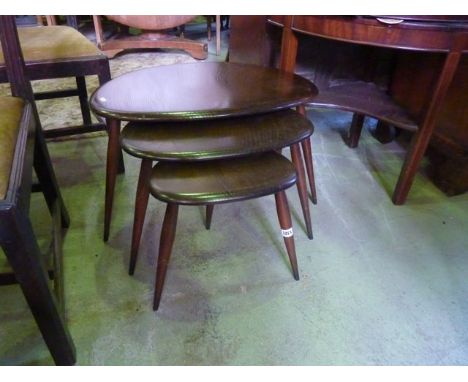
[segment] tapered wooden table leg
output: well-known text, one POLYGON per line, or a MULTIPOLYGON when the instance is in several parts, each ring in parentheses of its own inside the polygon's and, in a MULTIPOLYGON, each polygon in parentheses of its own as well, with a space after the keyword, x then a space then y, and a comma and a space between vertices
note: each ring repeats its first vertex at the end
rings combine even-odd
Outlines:
POLYGON ((104 241, 108 241, 110 231, 110 227, 112 212, 114 192, 117 173, 120 147, 119 139, 120 131, 120 121, 115 119, 107 119, 108 135, 109 135, 108 142, 107 154, 106 177, 105 204, 104 229, 104 241))
MULTIPOLYGON (((312 151, 311 146, 311 141, 310 137, 301 142, 301 146, 303 151, 304 156, 304 160, 306 167, 311 195, 311 199, 313 204, 317 204, 317 198, 316 191, 314 174, 313 165, 312 151)), ((306 116, 306 112, 305 105, 301 103, 296 109, 301 115, 306 116)))
POLYGON ((307 190, 305 179, 305 172, 299 144, 296 143, 290 147, 291 153, 291 157, 296 169, 297 177, 297 188, 304 217, 304 219, 306 226, 307 235, 309 239, 313 238, 312 226, 308 199, 307 190))
POLYGON ((304 159, 306 166, 308 176, 310 192, 311 192, 311 199, 313 204, 317 204, 317 197, 315 181, 313 166, 313 160, 311 144, 311 139, 307 138, 301 142, 302 149, 304 154, 304 159))
MULTIPOLYGON (((461 50, 456 50, 450 52, 447 56, 437 82, 431 95, 423 118, 418 131, 413 137, 392 198, 393 204, 400 205, 405 202, 421 160, 426 150, 432 136, 436 121, 437 116, 442 106, 442 102, 446 94, 459 63, 461 55, 461 50)), ((453 44, 455 45, 463 43, 462 36, 453 44)), ((459 45, 456 49, 462 49, 459 45)))
MULTIPOLYGON (((100 70, 98 76, 100 86, 104 85, 106 83, 111 80, 111 76, 109 64, 107 58, 105 61, 101 61, 100 66, 100 70)), ((123 158, 123 154, 122 150, 119 150, 119 156, 118 173, 121 174, 125 172, 125 168, 123 158)), ((92 16, 95 18, 99 19, 99 16, 92 16)), ((109 130, 109 125, 107 125, 107 126, 109 130)))
POLYGON ((293 232, 291 219, 290 212, 285 192, 282 191, 275 194, 275 198, 278 217, 283 237, 292 268, 293 274, 295 280, 299 280, 299 274, 295 248, 293 232))
POLYGON ((214 204, 210 204, 206 205, 206 215, 205 226, 207 230, 209 230, 211 226, 212 217, 214 208, 214 204))
POLYGON ((158 260, 156 273, 155 290, 153 306, 153 310, 157 310, 159 306, 160 302, 168 265, 175 237, 178 213, 178 205, 170 202, 167 206, 161 233, 158 260))
POLYGON ((133 276, 135 268, 139 249, 141 237, 149 196, 149 182, 152 166, 152 160, 148 159, 142 159, 136 194, 134 220, 132 238, 131 253, 129 269, 129 274, 133 276))

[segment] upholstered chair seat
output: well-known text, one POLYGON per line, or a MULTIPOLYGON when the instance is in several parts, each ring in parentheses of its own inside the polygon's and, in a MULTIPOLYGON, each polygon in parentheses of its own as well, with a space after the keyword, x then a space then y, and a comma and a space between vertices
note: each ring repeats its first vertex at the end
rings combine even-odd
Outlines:
MULTIPOLYGON (((45 61, 71 59, 75 59, 79 57, 104 56, 104 54, 90 41, 82 34, 73 28, 66 26, 48 26, 46 27, 30 27, 18 28, 18 33, 24 58, 27 63, 39 61, 45 61)), ((0 65, 4 65, 3 52, 0 51, 0 65)))

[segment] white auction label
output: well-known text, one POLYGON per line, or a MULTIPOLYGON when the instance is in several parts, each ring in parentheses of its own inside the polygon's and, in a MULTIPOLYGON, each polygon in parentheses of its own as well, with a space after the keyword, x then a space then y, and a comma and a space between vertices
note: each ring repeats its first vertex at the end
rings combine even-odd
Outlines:
POLYGON ((289 237, 293 236, 293 229, 291 226, 291 228, 284 230, 282 228, 281 232, 283 237, 289 237))

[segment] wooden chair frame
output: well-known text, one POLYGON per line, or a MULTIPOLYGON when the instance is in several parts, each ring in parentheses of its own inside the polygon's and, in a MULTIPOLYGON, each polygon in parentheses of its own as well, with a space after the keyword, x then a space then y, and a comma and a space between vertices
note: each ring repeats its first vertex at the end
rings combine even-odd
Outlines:
MULTIPOLYGON (((106 126, 103 122, 92 123, 86 86, 85 76, 93 75, 97 75, 99 80, 99 84, 102 85, 111 79, 109 63, 108 58, 103 54, 95 56, 81 57, 73 59, 56 59, 36 61, 29 61, 25 62, 26 68, 26 73, 30 81, 39 80, 75 77, 77 86, 75 89, 41 92, 34 95, 35 100, 78 96, 83 120, 83 125, 50 129, 45 132, 45 137, 58 137, 78 134, 105 130, 106 126)), ((0 65, 0 83, 4 83, 8 82, 7 72, 5 65, 0 65)), ((46 25, 40 28, 47 28, 46 25)))
POLYGON ((61 248, 62 229, 69 227, 69 216, 64 204, 57 184, 35 105, 31 86, 27 78, 14 17, 10 16, 0 16, 0 36, 5 58, 6 69, 11 85, 13 96, 19 96, 28 101, 24 108, 15 149, 9 183, 5 199, 0 200, 0 244, 6 255, 14 273, 0 275, 0 284, 8 284, 14 281, 19 283, 28 304, 54 360, 57 365, 72 365, 77 361, 74 345, 64 320, 64 306, 61 264, 62 259, 61 248), (53 273, 56 297, 49 286, 48 275, 28 214, 29 209, 33 167, 34 167, 52 217, 54 228, 54 242, 53 249, 55 269, 53 273))

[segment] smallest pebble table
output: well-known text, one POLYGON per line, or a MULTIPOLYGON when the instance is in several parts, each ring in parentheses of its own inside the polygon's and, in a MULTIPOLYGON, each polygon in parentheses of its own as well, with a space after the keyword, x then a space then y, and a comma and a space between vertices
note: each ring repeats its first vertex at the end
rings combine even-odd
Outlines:
POLYGON ((157 266, 153 309, 157 310, 160 302, 168 264, 175 236, 179 205, 212 205, 256 198, 274 193, 278 217, 295 280, 299 280, 299 275, 294 242, 291 218, 287 200, 284 190, 295 184, 296 180, 295 168, 292 163, 278 153, 270 152, 263 154, 241 158, 192 163, 188 162, 160 162, 154 166, 152 173, 149 187, 152 195, 158 199, 167 203, 166 211, 162 227, 157 266))

